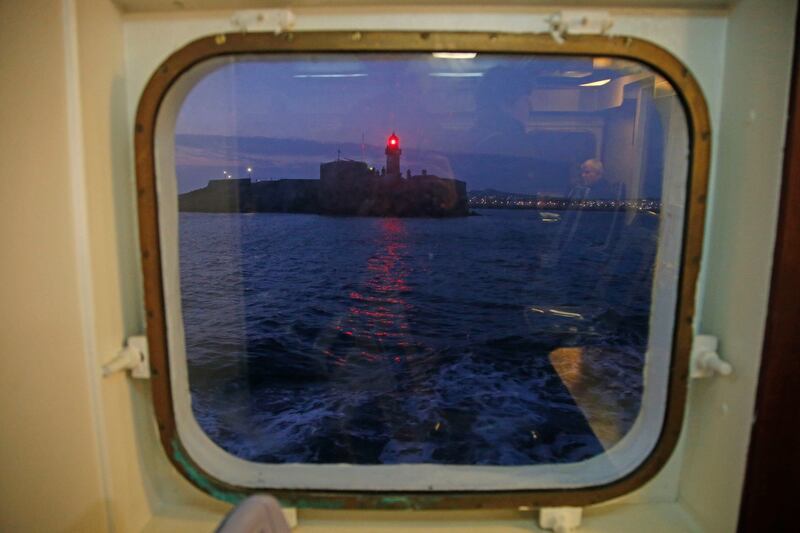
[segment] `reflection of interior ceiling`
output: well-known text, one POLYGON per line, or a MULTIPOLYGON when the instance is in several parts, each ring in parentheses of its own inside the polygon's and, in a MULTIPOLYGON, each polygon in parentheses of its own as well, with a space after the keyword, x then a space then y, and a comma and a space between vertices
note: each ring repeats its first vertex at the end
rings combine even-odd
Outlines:
POLYGON ((559 112, 590 113, 620 107, 627 96, 637 98, 640 89, 647 88, 651 90, 656 80, 656 75, 645 71, 634 73, 621 73, 617 71, 607 70, 598 76, 597 70, 585 79, 609 80, 601 86, 584 86, 570 78, 562 78, 570 81, 550 84, 538 84, 532 90, 529 97, 530 103, 530 111, 534 113, 559 112))
POLYGON ((628 61, 604 57, 584 58, 570 60, 561 60, 554 64, 554 69, 543 68, 536 77, 537 86, 541 87, 566 88, 574 88, 590 83, 605 80, 615 80, 622 77, 638 74, 651 73, 642 65, 628 61))

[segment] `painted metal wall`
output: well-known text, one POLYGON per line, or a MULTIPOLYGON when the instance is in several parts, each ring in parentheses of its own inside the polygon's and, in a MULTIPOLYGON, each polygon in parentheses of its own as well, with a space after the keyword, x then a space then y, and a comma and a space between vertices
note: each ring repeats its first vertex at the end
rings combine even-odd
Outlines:
MULTIPOLYGON (((171 51, 199 35, 231 30, 227 11, 122 15, 109 0, 41 0, 0 4, 2 129, 0 151, 6 172, 2 187, 3 296, 0 311, 0 416, 3 424, 0 493, 0 530, 209 530, 227 508, 191 488, 165 461, 153 426, 148 387, 119 375, 101 380, 98 365, 112 356, 126 337, 142 328, 130 128, 135 104, 149 74, 171 51)), ((738 371, 731 380, 694 383, 683 445, 665 470, 650 485, 619 502, 587 511, 587 525, 599 531, 668 531, 730 531, 736 519, 759 359, 774 236, 795 2, 743 0, 731 12, 615 11, 615 32, 648 38, 671 50, 689 66, 705 89, 715 130, 709 237, 701 287, 699 324, 704 331, 720 335, 723 355, 731 360, 738 371)), ((405 29, 543 31, 545 13, 539 8, 378 8, 298 8, 297 29, 405 29)), ((514 511, 407 514, 343 513, 301 512, 301 531, 379 531, 387 519, 402 521, 403 529, 424 531, 471 526, 474 531, 511 531, 532 528, 532 514, 514 511)))

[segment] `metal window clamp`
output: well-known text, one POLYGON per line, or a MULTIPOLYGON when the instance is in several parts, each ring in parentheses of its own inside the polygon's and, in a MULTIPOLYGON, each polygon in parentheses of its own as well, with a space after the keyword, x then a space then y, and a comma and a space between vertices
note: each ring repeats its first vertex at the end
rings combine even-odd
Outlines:
POLYGON ((104 378, 119 371, 127 370, 131 370, 131 377, 139 379, 149 379, 151 375, 149 361, 149 353, 147 337, 143 335, 129 336, 125 347, 119 351, 116 356, 102 366, 102 371, 104 378))
POLYGON ((288 9, 257 9, 253 10, 245 10, 235 11, 230 19, 231 24, 237 29, 243 32, 257 31, 266 32, 272 32, 276 35, 292 30, 295 24, 296 18, 292 10, 288 9))
POLYGON ((696 335, 693 342, 690 360, 690 377, 694 379, 712 377, 716 374, 723 376, 729 376, 733 371, 731 364, 721 359, 718 353, 718 349, 719 341, 717 337, 710 335, 696 335))
POLYGON ((551 530, 555 533, 568 533, 580 527, 582 518, 582 507, 546 507, 539 510, 539 527, 543 529, 551 530))
POLYGON ((550 34, 558 44, 563 44, 567 35, 572 34, 594 34, 605 35, 613 25, 613 20, 608 11, 564 10, 552 14, 545 19, 548 25, 550 34))

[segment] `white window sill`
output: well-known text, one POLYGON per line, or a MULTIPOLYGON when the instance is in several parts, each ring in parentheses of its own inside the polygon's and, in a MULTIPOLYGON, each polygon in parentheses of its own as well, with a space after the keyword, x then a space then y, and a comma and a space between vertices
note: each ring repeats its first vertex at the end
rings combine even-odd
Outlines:
MULTIPOLYGON (((474 533, 507 533, 529 531, 543 531, 537 527, 537 513, 533 511, 524 512, 510 511, 426 511, 420 512, 392 511, 299 511, 299 525, 292 533, 340 533, 349 532, 394 533, 401 531, 433 532, 438 531, 456 531, 474 533)), ((679 503, 649 503, 645 504, 610 504, 587 509, 584 514, 583 522, 577 533, 603 532, 618 533, 639 533, 646 530, 650 533, 682 533, 703 531, 679 503)), ((143 531, 147 533, 174 533, 206 531, 214 531, 223 516, 207 511, 175 505, 165 507, 152 517, 143 531)))

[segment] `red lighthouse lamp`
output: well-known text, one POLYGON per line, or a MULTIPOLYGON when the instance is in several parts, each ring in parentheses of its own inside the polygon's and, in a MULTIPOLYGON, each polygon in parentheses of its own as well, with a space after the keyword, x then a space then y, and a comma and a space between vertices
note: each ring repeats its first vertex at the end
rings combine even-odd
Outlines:
POLYGON ((389 176, 400 176, 400 156, 402 152, 399 145, 399 139, 395 133, 393 132, 388 139, 385 151, 387 157, 386 166, 386 174, 389 176))

